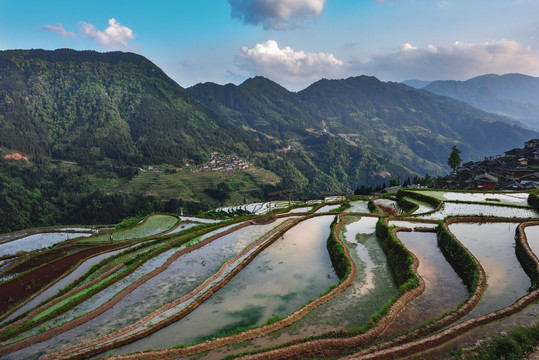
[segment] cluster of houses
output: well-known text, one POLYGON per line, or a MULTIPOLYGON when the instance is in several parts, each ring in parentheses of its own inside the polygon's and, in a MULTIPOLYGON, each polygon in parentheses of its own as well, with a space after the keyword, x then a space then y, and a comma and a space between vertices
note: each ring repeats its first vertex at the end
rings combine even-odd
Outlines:
POLYGON ((218 152, 212 152, 210 155, 210 161, 204 164, 199 167, 200 170, 221 171, 228 171, 245 169, 251 166, 251 163, 237 156, 233 155, 220 156, 218 152))
POLYGON ((539 139, 533 139, 524 143, 524 148, 517 148, 504 152, 505 156, 500 155, 487 157, 482 161, 476 162, 471 161, 464 164, 454 173, 436 179, 435 184, 435 188, 477 190, 527 190, 539 188, 539 173, 535 169, 539 168, 539 139))

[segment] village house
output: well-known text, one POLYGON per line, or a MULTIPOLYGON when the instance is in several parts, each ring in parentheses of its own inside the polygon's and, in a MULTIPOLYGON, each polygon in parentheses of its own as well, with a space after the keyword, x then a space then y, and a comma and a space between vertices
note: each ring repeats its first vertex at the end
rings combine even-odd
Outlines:
POLYGON ((503 157, 499 155, 485 157, 484 160, 477 162, 470 161, 462 165, 455 173, 436 179, 435 186, 439 188, 454 189, 477 190, 523 190, 539 188, 539 174, 537 170, 539 167, 539 139, 533 139, 524 143, 524 148, 515 148, 505 152, 503 157))

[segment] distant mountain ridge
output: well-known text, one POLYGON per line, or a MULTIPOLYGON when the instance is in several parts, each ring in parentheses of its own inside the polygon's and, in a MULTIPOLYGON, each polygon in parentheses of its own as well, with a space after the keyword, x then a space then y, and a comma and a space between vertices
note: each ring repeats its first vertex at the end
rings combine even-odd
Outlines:
POLYGON ((535 130, 539 132, 539 78, 520 74, 508 74, 502 75, 488 74, 463 81, 437 81, 431 82, 422 89, 435 93, 439 95, 451 97, 458 100, 463 101, 482 110, 506 116, 512 119, 517 120, 535 130))
POLYGON ((461 102, 399 84, 382 82, 373 77, 362 76, 339 80, 320 80, 297 94, 264 77, 254 77, 239 85, 199 84, 188 89, 182 88, 149 60, 139 55, 118 52, 102 53, 62 49, 53 51, 37 50, 0 51, 0 146, 18 150, 33 157, 44 156, 75 161, 84 167, 103 162, 135 167, 145 164, 169 163, 181 166, 188 159, 204 160, 213 151, 240 155, 260 167, 273 171, 282 180, 275 188, 293 188, 303 194, 315 194, 321 191, 349 191, 362 184, 379 184, 392 178, 412 176, 416 174, 446 172, 446 160, 453 144, 459 147, 465 160, 480 157, 514 147, 539 134, 508 123, 507 119, 478 110, 461 102))
MULTIPOLYGON (((508 147, 517 146, 530 137, 530 132, 510 124, 503 118, 489 114, 457 101, 395 83, 384 83, 373 77, 361 76, 340 80, 320 80, 296 94, 281 87, 279 93, 263 90, 277 87, 271 80, 259 77, 249 80, 238 86, 230 84, 224 86, 208 83, 186 89, 200 101, 215 111, 236 114, 236 118, 252 116, 263 120, 264 114, 251 107, 245 113, 242 100, 236 97, 238 93, 253 82, 257 83, 257 91, 250 91, 248 95, 271 103, 274 114, 274 126, 281 126, 285 119, 297 118, 300 109, 303 116, 298 121, 308 127, 311 134, 322 133, 332 134, 352 146, 368 149, 389 159, 393 159, 412 171, 438 173, 445 171, 446 161, 452 145, 457 144, 463 151, 464 158, 471 159, 498 152, 505 148, 497 146, 504 142, 508 147), (294 107, 272 105, 276 104, 294 104, 294 107)), ((290 128, 289 137, 300 138, 305 135, 304 129, 295 130, 290 128)), ((264 127, 251 121, 251 126, 260 131, 265 131, 264 127)), ((305 147, 306 141, 296 141, 300 147, 305 147)))

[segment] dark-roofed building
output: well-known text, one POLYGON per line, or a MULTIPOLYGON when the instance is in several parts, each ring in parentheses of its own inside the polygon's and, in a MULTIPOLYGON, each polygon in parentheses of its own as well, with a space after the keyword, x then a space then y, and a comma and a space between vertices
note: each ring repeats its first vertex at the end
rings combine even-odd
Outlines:
POLYGON ((474 178, 475 185, 475 189, 478 190, 495 190, 498 182, 498 178, 487 173, 482 173, 484 174, 478 175, 474 178))
POLYGON ((515 148, 505 152, 505 158, 510 159, 516 159, 522 157, 523 154, 523 150, 519 148, 515 148))
POLYGON ((527 148, 534 148, 539 147, 539 139, 533 139, 524 143, 526 149, 527 148))

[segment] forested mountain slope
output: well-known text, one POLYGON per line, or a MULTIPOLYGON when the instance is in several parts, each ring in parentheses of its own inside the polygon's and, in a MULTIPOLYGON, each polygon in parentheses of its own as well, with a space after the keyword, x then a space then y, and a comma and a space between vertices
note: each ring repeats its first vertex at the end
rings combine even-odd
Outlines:
POLYGON ((152 63, 141 56, 129 53, 113 52, 104 54, 91 51, 76 51, 63 49, 54 51, 32 50, 2 51, 0 57, 0 146, 16 149, 34 155, 51 155, 56 158, 75 160, 83 164, 108 159, 130 164, 181 163, 199 152, 222 151, 246 154, 251 151, 268 151, 268 145, 259 141, 258 136, 233 125, 225 118, 216 114, 203 106, 152 63))
POLYGON ((457 145, 462 151, 463 159, 476 159, 486 155, 499 153, 508 148, 519 146, 537 133, 510 124, 507 120, 454 100, 394 83, 384 83, 373 77, 362 76, 339 80, 321 80, 296 94, 281 88, 279 92, 269 90, 279 86, 270 80, 259 77, 249 80, 238 86, 230 84, 223 86, 209 83, 197 85, 188 89, 190 93, 215 111, 232 114, 237 121, 241 121, 262 132, 268 132, 267 126, 251 119, 266 119, 264 111, 271 108, 274 120, 271 124, 277 129, 293 119, 304 126, 299 128, 288 127, 287 138, 293 138, 309 152, 308 138, 321 133, 332 134, 340 138, 352 147, 365 150, 396 161, 412 171, 423 173, 427 171, 433 173, 444 172, 448 155, 453 145, 457 145), (259 98, 272 106, 260 106, 259 98), (258 104, 256 106, 245 106, 245 101, 258 104))

